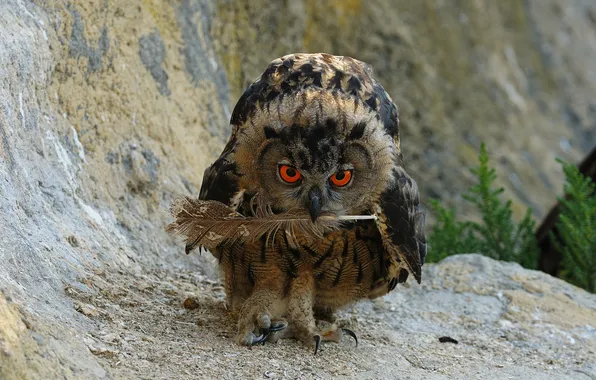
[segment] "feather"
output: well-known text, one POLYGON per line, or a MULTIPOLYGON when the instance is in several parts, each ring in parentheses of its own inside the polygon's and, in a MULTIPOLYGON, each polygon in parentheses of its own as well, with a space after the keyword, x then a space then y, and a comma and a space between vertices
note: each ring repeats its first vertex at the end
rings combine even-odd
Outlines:
POLYGON ((416 281, 420 284, 422 273, 421 269, 426 253, 426 243, 424 232, 425 213, 420 210, 418 189, 416 183, 403 171, 396 171, 394 175, 399 178, 395 187, 391 188, 382 195, 381 202, 377 208, 377 226, 381 234, 383 246, 386 252, 398 262, 405 264, 405 268, 415 277, 416 281))
POLYGON ((311 239, 322 238, 326 232, 338 229, 343 222, 351 220, 373 220, 377 218, 372 215, 339 216, 327 214, 323 214, 313 223, 308 214, 295 213, 291 211, 275 215, 268 207, 257 207, 254 211, 255 217, 248 217, 240 214, 221 202, 208 200, 206 201, 184 197, 174 201, 171 208, 171 214, 176 220, 165 228, 168 233, 185 237, 186 253, 188 253, 198 246, 202 246, 208 249, 214 249, 223 243, 230 244, 237 242, 254 242, 265 235, 267 240, 275 241, 275 236, 279 231, 283 231, 291 242, 295 242, 297 233, 311 239))
POLYGON ((377 227, 381 233, 381 238, 383 247, 389 256, 394 258, 397 262, 405 264, 405 268, 412 274, 418 283, 421 283, 421 268, 422 264, 420 256, 426 253, 426 245, 425 241, 419 239, 418 237, 401 235, 400 238, 404 240, 402 244, 396 244, 393 238, 396 232, 390 231, 388 227, 386 218, 380 216, 377 220, 377 227))
POLYGON ((413 274, 417 282, 420 283, 421 281, 421 266, 420 261, 416 259, 417 253, 412 253, 407 246, 396 246, 391 240, 390 236, 382 232, 382 243, 385 250, 390 256, 394 257, 399 258, 399 262, 405 262, 406 268, 411 274, 413 274))

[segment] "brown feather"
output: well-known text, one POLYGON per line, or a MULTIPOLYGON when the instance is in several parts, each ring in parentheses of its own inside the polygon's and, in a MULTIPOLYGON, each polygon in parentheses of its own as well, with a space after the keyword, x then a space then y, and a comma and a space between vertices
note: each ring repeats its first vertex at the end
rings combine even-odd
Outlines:
POLYGON ((373 216, 352 216, 340 217, 322 214, 314 224, 308 215, 289 212, 274 215, 271 210, 257 208, 255 217, 247 217, 233 210, 229 206, 217 201, 206 201, 184 197, 174 201, 171 208, 171 214, 176 220, 165 228, 169 234, 185 236, 187 254, 199 245, 212 250, 222 243, 230 244, 236 242, 249 242, 257 240, 263 236, 274 240, 276 233, 280 230, 285 231, 292 243, 298 231, 303 236, 307 236, 314 239, 323 237, 326 232, 338 229, 343 221, 347 219, 373 219, 373 216))

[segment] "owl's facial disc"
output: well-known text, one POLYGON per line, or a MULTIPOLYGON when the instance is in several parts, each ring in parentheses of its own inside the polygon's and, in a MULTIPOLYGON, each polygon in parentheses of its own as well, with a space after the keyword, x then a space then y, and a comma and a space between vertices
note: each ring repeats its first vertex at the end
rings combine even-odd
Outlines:
MULTIPOLYGON (((290 186, 300 186, 302 183, 303 177, 299 170, 288 164, 286 159, 278 164, 278 174, 282 182, 290 186)), ((321 189, 317 186, 313 186, 308 192, 305 206, 308 210, 313 223, 314 223, 320 214, 322 206, 322 194, 321 189)))
POLYGON ((336 190, 345 187, 351 183, 353 176, 353 165, 347 164, 339 166, 337 171, 325 178, 325 172, 321 175, 316 170, 307 172, 305 177, 289 160, 285 159, 278 163, 278 175, 281 182, 291 188, 298 188, 298 197, 302 198, 304 206, 308 211, 314 223, 321 212, 329 202, 329 194, 332 194, 332 189, 336 190))
POLYGON ((257 149, 254 161, 247 163, 256 175, 252 186, 264 202, 281 211, 295 210, 307 213, 314 222, 322 213, 340 215, 358 214, 372 207, 376 194, 386 187, 389 176, 385 174, 392 167, 395 150, 390 139, 383 133, 364 133, 365 129, 376 127, 360 124, 342 129, 331 119, 317 125, 293 125, 274 128, 266 127, 262 136, 262 143, 257 149))

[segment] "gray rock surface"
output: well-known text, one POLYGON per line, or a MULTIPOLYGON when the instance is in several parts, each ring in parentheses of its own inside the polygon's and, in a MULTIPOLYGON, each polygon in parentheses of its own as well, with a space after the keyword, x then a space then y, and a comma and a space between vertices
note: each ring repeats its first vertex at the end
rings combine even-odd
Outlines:
POLYGON ((68 286, 64 289, 79 317, 68 324, 34 320, 10 302, 0 299, 0 312, 20 341, 12 343, 8 334, 8 350, 4 347, 3 365, 12 365, 26 373, 44 377, 48 368, 63 376, 77 378, 203 378, 207 379, 268 378, 440 379, 453 378, 480 379, 593 379, 596 375, 596 327, 596 297, 541 272, 525 270, 516 264, 499 262, 480 255, 458 255, 425 267, 423 285, 402 286, 382 299, 359 303, 341 313, 338 323, 357 332, 361 341, 357 348, 351 340, 325 344, 317 356, 296 341, 285 341, 247 349, 234 344, 235 325, 233 317, 225 311, 223 287, 211 278, 186 271, 177 272, 158 270, 133 274, 110 266, 83 279, 85 289, 68 286), (445 336, 455 339, 458 343, 441 343, 438 339, 445 336), (25 356, 23 367, 16 367, 15 360, 21 354, 25 356), (59 359, 48 363, 47 357, 59 359))
MULTIPOLYGON (((474 255, 451 258, 439 264, 424 266, 424 284, 407 286, 378 301, 361 303, 344 312, 340 321, 360 333, 361 344, 326 345, 316 358, 293 340, 247 350, 232 344, 233 320, 223 308, 223 293, 211 255, 183 255, 181 244, 168 237, 162 229, 170 220, 167 209, 175 196, 196 194, 204 168, 221 150, 229 132, 227 122, 241 86, 275 56, 291 51, 320 50, 347 53, 351 38, 356 55, 372 62, 401 108, 413 167, 433 166, 435 171, 419 171, 427 196, 435 186, 451 187, 458 175, 434 176, 441 167, 463 176, 444 155, 472 151, 470 144, 426 151, 423 125, 441 136, 443 117, 450 133, 461 138, 478 115, 506 115, 513 129, 530 119, 537 130, 518 139, 531 148, 527 159, 541 162, 542 136, 551 156, 557 152, 559 131, 572 144, 567 157, 580 157, 580 141, 589 140, 590 102, 595 89, 590 65, 594 52, 593 3, 579 0, 561 6, 552 1, 529 1, 524 9, 494 6, 492 1, 478 1, 463 13, 455 8, 437 8, 434 1, 421 1, 421 8, 391 7, 388 0, 367 8, 356 2, 291 2, 282 10, 257 2, 249 9, 242 2, 90 0, 85 2, 0 0, 0 378, 7 378, 331 378, 545 378, 578 379, 596 377, 594 365, 596 311, 594 296, 543 274, 474 255), (420 16, 439 13, 448 25, 486 15, 486 28, 450 35, 448 45, 420 16), (535 78, 517 89, 530 111, 505 112, 517 106, 507 83, 529 78, 535 78), (461 84, 460 103, 466 105, 447 115, 443 111, 456 82, 461 84), (495 92, 496 111, 471 101, 477 93, 488 94, 495 92), (469 77, 458 63, 465 52, 479 63, 469 77), (560 124, 556 110, 566 108, 561 93, 573 98, 567 121, 560 124), (534 38, 548 41, 549 53, 537 54, 534 38), (443 334, 459 340, 459 345, 437 342, 443 334), (371 29, 369 40, 353 35, 367 26, 371 29), (195 299, 197 308, 190 310, 181 306, 188 297, 195 299), (416 108, 433 111, 417 122, 416 108), (458 47, 437 55, 437 45, 458 47), (459 42, 474 39, 471 53, 459 42), (415 80, 403 79, 411 67, 415 80), (331 3, 334 17, 324 17, 331 3), (449 66, 459 74, 449 78, 449 66), (508 43, 517 54, 506 53, 508 43)), ((512 173, 526 180, 519 168, 530 167, 533 179, 522 184, 544 208, 557 189, 534 180, 539 177, 560 184, 560 173, 544 164, 536 169, 516 159, 512 173)), ((485 125, 481 118, 471 139, 502 137, 503 119, 497 118, 485 125)), ((510 137, 498 139, 507 157, 514 157, 510 137)))

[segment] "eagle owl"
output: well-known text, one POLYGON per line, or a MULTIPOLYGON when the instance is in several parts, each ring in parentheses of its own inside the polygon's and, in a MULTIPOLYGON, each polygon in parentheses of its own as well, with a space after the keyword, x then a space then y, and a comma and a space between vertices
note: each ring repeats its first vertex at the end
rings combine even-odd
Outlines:
POLYGON ((262 239, 250 243, 230 242, 221 244, 211 252, 218 260, 224 276, 227 307, 238 314, 237 343, 248 346, 281 338, 294 337, 318 350, 321 340, 339 341, 346 333, 356 338, 352 331, 338 328, 332 323, 322 324, 317 321, 333 322, 335 310, 361 299, 379 297, 392 290, 412 275, 419 283, 426 250, 424 231, 424 213, 419 205, 419 195, 416 182, 406 173, 400 148, 398 111, 391 98, 374 78, 370 65, 349 57, 324 54, 290 54, 272 61, 259 78, 246 89, 234 109, 231 119, 232 133, 219 158, 205 171, 199 199, 220 201, 243 215, 251 215, 255 203, 265 206, 274 213, 301 209, 314 223, 322 213, 340 216, 355 215, 375 215, 377 220, 356 220, 348 222, 316 239, 298 235, 295 243, 290 243, 286 233, 277 234, 273 242, 262 239))

